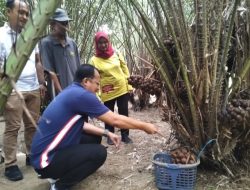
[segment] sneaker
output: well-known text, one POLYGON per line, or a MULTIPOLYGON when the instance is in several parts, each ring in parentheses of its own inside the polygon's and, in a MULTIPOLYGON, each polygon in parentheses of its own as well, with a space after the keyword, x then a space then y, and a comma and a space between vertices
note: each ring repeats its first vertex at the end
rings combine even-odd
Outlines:
POLYGON ((60 188, 60 189, 56 187, 55 182, 53 185, 52 183, 49 190, 70 190, 70 188, 60 188))
POLYGON ((17 165, 13 165, 13 166, 6 167, 5 169, 5 173, 4 173, 8 180, 9 179, 11 181, 15 181, 22 180, 23 178, 23 177, 22 173, 17 165))
POLYGON ((52 183, 50 187, 50 190, 57 190, 56 185, 55 187, 55 183, 52 183))
POLYGON ((57 179, 49 178, 47 178, 47 180, 51 185, 56 183, 57 179))
POLYGON ((0 164, 4 163, 4 159, 5 160, 3 156, 1 154, 0 159, 0 164))
POLYGON ((122 136, 122 142, 124 142, 126 144, 132 144, 133 143, 132 139, 131 139, 127 136, 122 136))
POLYGON ((107 138, 107 144, 110 145, 114 145, 113 141, 108 137, 107 138))
POLYGON ((31 165, 30 160, 30 158, 27 154, 26 157, 26 166, 30 166, 31 165))

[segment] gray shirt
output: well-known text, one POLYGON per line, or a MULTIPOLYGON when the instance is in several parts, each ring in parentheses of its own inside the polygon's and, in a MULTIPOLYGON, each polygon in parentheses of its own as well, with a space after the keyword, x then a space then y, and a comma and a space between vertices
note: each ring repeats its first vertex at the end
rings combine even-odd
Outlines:
POLYGON ((71 38, 67 37, 66 39, 66 43, 65 47, 62 46, 60 42, 56 40, 53 36, 49 35, 48 36, 42 39, 40 43, 40 49, 41 59, 42 63, 46 70, 52 71, 56 73, 58 76, 62 89, 63 89, 73 82, 75 72, 80 64, 80 59, 77 46, 76 44, 71 38))

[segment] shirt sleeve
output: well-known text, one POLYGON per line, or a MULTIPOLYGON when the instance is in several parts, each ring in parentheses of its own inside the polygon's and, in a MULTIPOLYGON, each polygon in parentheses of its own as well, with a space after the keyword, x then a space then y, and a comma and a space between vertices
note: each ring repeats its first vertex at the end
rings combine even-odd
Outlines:
POLYGON ((76 107, 75 107, 79 112, 83 114, 87 114, 89 117, 94 118, 92 117, 97 117, 105 113, 110 110, 96 97, 96 95, 90 92, 85 92, 85 94, 80 96, 76 103, 75 102, 76 107))
POLYGON ((34 49, 35 50, 35 54, 39 54, 39 48, 37 44, 34 49))
POLYGON ((40 45, 40 52, 41 60, 42 64, 46 70, 55 72, 56 74, 56 69, 53 63, 53 59, 52 50, 49 45, 49 42, 45 40, 41 40, 40 45))
POLYGON ((123 56, 122 56, 119 52, 118 57, 120 61, 121 68, 126 78, 130 77, 129 69, 128 69, 127 65, 123 56))
POLYGON ((89 62, 89 64, 95 67, 94 61, 94 57, 92 57, 89 62))
MULTIPOLYGON (((118 57, 120 61, 121 68, 123 72, 126 79, 128 79, 130 76, 129 70, 125 61, 124 57, 119 53, 118 52, 118 57)), ((127 82, 127 87, 129 91, 133 89, 133 87, 132 86, 128 84, 128 80, 127 82)))
POLYGON ((76 43, 74 41, 74 47, 76 55, 76 61, 77 67, 79 67, 81 63, 79 54, 79 50, 76 43))
POLYGON ((0 44, 0 68, 2 68, 4 64, 4 60, 6 59, 6 50, 4 45, 1 41, 0 44))

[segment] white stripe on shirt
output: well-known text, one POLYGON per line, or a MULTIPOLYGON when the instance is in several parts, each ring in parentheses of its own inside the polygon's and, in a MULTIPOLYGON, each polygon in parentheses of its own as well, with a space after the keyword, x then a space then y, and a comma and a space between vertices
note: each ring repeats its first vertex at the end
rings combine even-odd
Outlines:
POLYGON ((40 164, 42 169, 49 165, 48 160, 48 153, 54 149, 62 140, 67 133, 74 125, 82 116, 80 115, 76 115, 70 119, 68 123, 66 123, 66 124, 57 135, 53 140, 48 146, 46 150, 42 153, 41 158, 41 162, 40 164))

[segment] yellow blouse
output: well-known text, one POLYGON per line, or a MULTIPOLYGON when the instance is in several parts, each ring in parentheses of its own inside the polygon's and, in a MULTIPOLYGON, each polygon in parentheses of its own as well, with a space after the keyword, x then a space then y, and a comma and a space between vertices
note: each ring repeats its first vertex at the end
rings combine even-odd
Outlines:
POLYGON ((129 72, 127 65, 125 62, 124 57, 120 54, 114 53, 110 58, 106 59, 94 56, 91 58, 90 63, 91 64, 97 68, 99 72, 101 77, 100 86, 100 97, 103 102, 105 102, 111 100, 127 93, 131 90, 133 89, 131 85, 128 84, 128 79, 130 75, 129 72))

